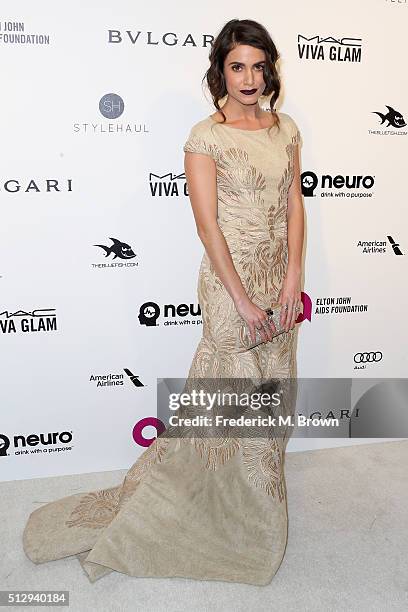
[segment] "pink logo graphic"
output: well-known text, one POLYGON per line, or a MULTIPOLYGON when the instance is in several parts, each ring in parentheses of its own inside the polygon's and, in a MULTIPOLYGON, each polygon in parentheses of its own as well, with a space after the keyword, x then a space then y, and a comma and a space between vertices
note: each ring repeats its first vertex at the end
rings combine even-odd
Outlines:
POLYGON ((311 323, 312 309, 312 301, 310 297, 305 292, 301 292, 301 298, 303 306, 303 313, 300 313, 296 320, 296 323, 300 323, 305 319, 309 320, 311 323))
POLYGON ((164 432, 166 428, 162 421, 154 417, 146 417, 137 422, 133 429, 132 435, 135 442, 139 445, 145 447, 149 447, 153 443, 156 438, 147 438, 143 436, 143 429, 148 426, 152 426, 156 428, 157 432, 157 436, 164 432))

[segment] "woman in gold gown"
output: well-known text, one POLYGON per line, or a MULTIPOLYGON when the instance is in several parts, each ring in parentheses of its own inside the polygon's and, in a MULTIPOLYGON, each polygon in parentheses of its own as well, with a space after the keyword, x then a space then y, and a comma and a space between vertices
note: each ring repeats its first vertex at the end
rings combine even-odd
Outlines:
MULTIPOLYGON (((195 379, 218 382, 222 379, 296 380, 296 321, 300 304, 300 281, 304 215, 300 186, 299 154, 300 132, 291 115, 273 110, 281 88, 276 66, 278 51, 265 28, 252 20, 232 20, 224 26, 212 45, 207 81, 217 111, 194 124, 184 145, 186 179, 198 234, 205 248, 198 279, 198 296, 203 318, 203 334, 193 357, 186 385, 195 379), (276 303, 284 305, 281 322, 286 332, 273 337, 274 325, 267 326, 265 309, 276 303), (245 351, 236 339, 244 321, 254 338, 256 326, 265 342, 245 351), (258 103, 260 95, 270 96, 270 112, 263 111, 258 103), (222 111, 218 101, 227 95, 222 111)), ((280 565, 286 548, 288 523, 284 463, 287 436, 208 437, 197 435, 171 438, 161 434, 135 462, 119 486, 73 495, 49 503, 30 513, 23 535, 24 552, 36 564, 76 554, 91 583, 113 570, 133 576, 178 577, 241 582, 258 585, 268 584, 280 565)), ((293 414, 296 391, 291 386, 282 409, 285 414, 293 414)))

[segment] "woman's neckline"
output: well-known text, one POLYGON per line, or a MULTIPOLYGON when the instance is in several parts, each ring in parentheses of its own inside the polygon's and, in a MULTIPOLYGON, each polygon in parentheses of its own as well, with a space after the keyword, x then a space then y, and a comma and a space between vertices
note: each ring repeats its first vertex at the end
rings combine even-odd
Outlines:
POLYGON ((247 132, 251 133, 255 132, 259 132, 271 129, 277 126, 277 122, 275 120, 275 123, 271 126, 260 128, 253 130, 245 129, 241 128, 237 128, 221 122, 216 121, 210 114, 208 117, 211 121, 213 123, 217 125, 220 125, 230 129, 242 132, 247 132))

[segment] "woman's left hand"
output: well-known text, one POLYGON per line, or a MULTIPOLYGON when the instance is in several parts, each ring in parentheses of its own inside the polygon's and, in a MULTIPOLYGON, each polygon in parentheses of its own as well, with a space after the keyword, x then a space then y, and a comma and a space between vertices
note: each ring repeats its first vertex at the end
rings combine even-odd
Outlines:
POLYGON ((283 308, 281 311, 280 324, 284 327, 286 332, 294 328, 295 322, 300 312, 301 300, 300 278, 300 274, 297 274, 288 272, 284 280, 278 299, 278 303, 282 305, 288 305, 287 309, 283 308))

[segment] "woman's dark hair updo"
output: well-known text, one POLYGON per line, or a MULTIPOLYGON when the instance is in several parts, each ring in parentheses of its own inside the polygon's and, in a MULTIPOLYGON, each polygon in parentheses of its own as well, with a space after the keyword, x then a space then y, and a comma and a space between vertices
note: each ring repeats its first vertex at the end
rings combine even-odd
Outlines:
POLYGON ((242 20, 232 19, 224 25, 214 41, 209 55, 210 65, 203 78, 207 83, 215 108, 223 115, 225 123, 226 117, 219 105, 219 100, 227 95, 227 91, 223 71, 225 59, 229 52, 238 45, 248 45, 263 50, 265 54, 264 75, 265 87, 263 95, 268 96, 272 93, 270 100, 270 112, 275 115, 279 127, 279 118, 275 110, 274 106, 279 96, 281 85, 277 70, 275 65, 280 56, 272 39, 265 27, 256 21, 246 19, 242 20))

